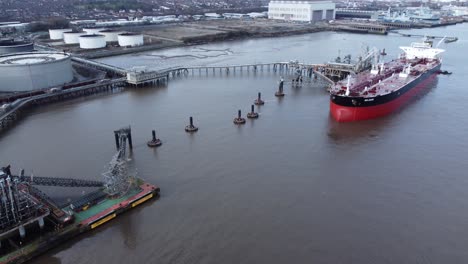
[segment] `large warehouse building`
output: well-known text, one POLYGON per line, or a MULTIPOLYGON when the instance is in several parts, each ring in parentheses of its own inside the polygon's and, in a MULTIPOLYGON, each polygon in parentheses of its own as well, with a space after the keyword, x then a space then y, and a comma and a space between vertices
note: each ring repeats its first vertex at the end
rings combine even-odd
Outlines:
POLYGON ((62 53, 36 52, 31 52, 27 53, 17 53, 0 56, 0 92, 27 91, 52 87, 61 85, 73 81, 73 73, 70 56, 66 54, 62 53))
POLYGON ((335 19, 335 4, 331 1, 270 1, 268 9, 268 18, 273 19, 294 21, 313 22, 323 20, 331 20, 335 19))

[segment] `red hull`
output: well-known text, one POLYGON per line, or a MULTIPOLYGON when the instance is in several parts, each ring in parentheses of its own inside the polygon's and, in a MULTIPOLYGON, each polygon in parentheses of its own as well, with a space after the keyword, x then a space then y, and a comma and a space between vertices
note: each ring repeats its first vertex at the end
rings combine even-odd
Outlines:
POLYGON ((406 93, 391 101, 383 104, 373 106, 361 107, 351 107, 338 105, 330 101, 330 112, 334 119, 339 122, 347 122, 363 120, 371 119, 381 117, 389 114, 397 110, 406 104, 415 96, 425 89, 428 85, 427 84, 434 79, 437 74, 433 74, 427 78, 415 87, 408 91, 406 93))

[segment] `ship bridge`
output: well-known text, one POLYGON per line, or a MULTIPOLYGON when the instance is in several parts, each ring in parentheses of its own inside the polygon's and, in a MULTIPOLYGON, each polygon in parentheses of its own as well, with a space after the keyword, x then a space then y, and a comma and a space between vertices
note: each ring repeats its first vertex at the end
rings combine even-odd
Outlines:
MULTIPOLYGON (((407 59, 416 59, 420 58, 433 59, 438 59, 440 54, 444 52, 446 50, 437 48, 432 48, 432 42, 426 42, 428 41, 421 43, 412 43, 410 47, 406 46, 401 46, 400 49, 402 49, 405 53, 407 59)), ((444 39, 440 40, 443 41, 444 39)))

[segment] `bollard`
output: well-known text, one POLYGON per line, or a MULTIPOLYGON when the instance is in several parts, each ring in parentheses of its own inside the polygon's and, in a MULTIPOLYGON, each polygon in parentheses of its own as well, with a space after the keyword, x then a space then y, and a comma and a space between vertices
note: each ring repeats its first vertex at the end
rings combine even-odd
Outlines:
POLYGON ((261 94, 259 91, 258 96, 258 97, 254 102, 255 105, 263 105, 264 103, 264 102, 261 98, 261 94))
POLYGON ((276 93, 275 91, 275 96, 278 97, 282 97, 286 94, 283 93, 283 79, 281 79, 279 85, 278 91, 276 93))
POLYGON ((198 127, 194 126, 193 123, 193 117, 190 117, 189 120, 190 124, 185 127, 185 131, 191 133, 189 132, 194 132, 198 131, 198 127))
POLYGON ((233 120, 234 124, 239 124, 237 125, 243 124, 247 123, 246 122, 245 118, 242 118, 241 115, 241 110, 238 110, 238 116, 233 120))
POLYGON ((247 117, 252 119, 257 118, 259 117, 258 112, 257 114, 254 110, 254 105, 251 105, 251 113, 250 111, 247 115, 247 117))
POLYGON ((155 130, 152 130, 152 140, 147 142, 148 147, 157 147, 162 145, 162 143, 160 139, 156 138, 156 135, 155 130))

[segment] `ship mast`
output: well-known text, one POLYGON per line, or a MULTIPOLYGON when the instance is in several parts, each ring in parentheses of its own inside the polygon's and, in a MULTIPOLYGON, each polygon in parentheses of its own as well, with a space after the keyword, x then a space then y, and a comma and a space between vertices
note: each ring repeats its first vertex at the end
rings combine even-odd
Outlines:
POLYGON ((350 92, 351 80, 351 75, 349 74, 347 78, 346 92, 346 96, 349 96, 350 92))

